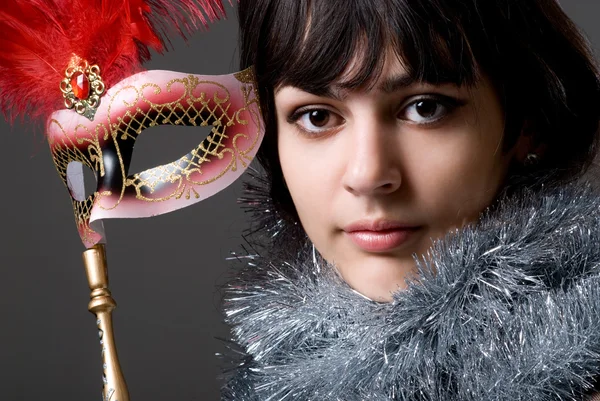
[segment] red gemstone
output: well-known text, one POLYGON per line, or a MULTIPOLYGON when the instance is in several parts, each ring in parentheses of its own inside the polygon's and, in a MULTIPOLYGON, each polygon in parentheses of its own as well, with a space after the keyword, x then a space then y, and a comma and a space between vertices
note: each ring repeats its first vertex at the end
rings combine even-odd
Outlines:
POLYGON ((84 73, 80 72, 76 72, 71 79, 71 86, 74 94, 78 99, 83 100, 87 99, 89 94, 90 88, 89 81, 87 77, 84 73))

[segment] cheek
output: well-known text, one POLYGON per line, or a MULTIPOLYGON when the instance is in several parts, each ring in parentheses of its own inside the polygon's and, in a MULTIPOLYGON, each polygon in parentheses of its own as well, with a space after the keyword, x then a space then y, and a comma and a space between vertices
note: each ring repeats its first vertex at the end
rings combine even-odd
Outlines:
MULTIPOLYGON (((466 222, 475 220, 484 209, 492 203, 503 184, 508 167, 508 162, 511 156, 502 151, 502 136, 503 128, 501 116, 492 114, 493 118, 481 120, 477 123, 461 124, 441 133, 439 137, 429 137, 429 144, 420 144, 419 149, 428 149, 428 152, 419 152, 423 159, 419 164, 413 159, 414 167, 412 181, 424 211, 429 211, 430 222, 441 229, 461 225, 466 222)), ((412 154, 418 154, 416 149, 412 154)))
POLYGON ((323 143, 308 143, 300 138, 293 129, 281 129, 278 135, 278 148, 280 163, 286 184, 303 227, 311 239, 316 243, 327 235, 328 228, 327 223, 333 203, 335 175, 335 162, 332 158, 334 154, 328 150, 328 146, 323 143))

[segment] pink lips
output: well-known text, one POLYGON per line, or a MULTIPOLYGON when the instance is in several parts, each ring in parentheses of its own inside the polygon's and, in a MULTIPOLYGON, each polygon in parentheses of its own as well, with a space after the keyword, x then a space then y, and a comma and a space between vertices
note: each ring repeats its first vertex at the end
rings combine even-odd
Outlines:
POLYGON ((352 241, 356 245, 364 251, 373 252, 383 252, 390 251, 404 244, 419 227, 405 225, 394 221, 376 220, 378 221, 363 221, 352 224, 344 228, 344 231, 352 241))

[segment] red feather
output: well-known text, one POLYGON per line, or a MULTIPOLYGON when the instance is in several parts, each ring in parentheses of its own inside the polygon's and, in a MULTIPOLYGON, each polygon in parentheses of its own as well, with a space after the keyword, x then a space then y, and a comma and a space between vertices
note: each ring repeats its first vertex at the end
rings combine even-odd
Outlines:
POLYGON ((0 0, 0 109, 11 123, 18 116, 32 120, 46 119, 52 112, 64 107, 63 98, 59 85, 64 76, 65 70, 74 54, 101 68, 101 75, 107 89, 124 78, 142 70, 142 64, 150 58, 150 48, 162 53, 169 43, 166 35, 172 30, 183 37, 212 21, 225 15, 222 0, 0 0))

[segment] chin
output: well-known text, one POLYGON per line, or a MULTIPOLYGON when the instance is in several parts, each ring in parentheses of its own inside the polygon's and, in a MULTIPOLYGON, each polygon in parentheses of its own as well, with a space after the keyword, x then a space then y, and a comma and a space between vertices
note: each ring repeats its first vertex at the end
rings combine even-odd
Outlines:
POLYGON ((338 269, 341 274, 343 279, 356 291, 366 297, 375 301, 382 302, 391 302, 393 299, 393 294, 406 288, 407 284, 406 280, 416 277, 416 267, 412 256, 408 258, 400 258, 394 255, 370 255, 366 256, 353 258, 354 263, 338 266, 338 269))

